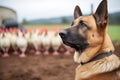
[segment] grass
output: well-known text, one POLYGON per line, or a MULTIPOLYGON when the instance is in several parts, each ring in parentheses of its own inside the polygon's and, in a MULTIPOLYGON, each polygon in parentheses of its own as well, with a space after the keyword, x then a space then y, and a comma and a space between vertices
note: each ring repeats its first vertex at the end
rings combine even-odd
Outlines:
POLYGON ((110 36, 112 40, 113 41, 118 44, 120 44, 120 25, 109 25, 108 29, 108 33, 110 36))
POLYGON ((30 28, 45 28, 46 27, 50 30, 54 27, 59 27, 63 29, 64 28, 69 26, 69 24, 33 24, 31 25, 24 25, 27 29, 30 28))
MULTIPOLYGON (((108 33, 110 36, 112 40, 113 41, 118 44, 120 44, 120 25, 109 25, 108 28, 108 33)), ((46 27, 50 30, 54 27, 58 27, 62 28, 62 29, 70 26, 70 24, 36 24, 32 25, 23 25, 27 28, 42 28, 46 27)))

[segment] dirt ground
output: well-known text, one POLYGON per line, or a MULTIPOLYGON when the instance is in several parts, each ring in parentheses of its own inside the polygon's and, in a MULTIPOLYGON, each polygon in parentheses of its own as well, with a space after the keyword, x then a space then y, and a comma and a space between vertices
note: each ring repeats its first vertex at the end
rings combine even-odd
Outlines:
MULTIPOLYGON (((0 57, 0 80, 74 80, 75 70, 75 69, 77 66, 77 65, 73 60, 73 56, 72 56, 73 54, 69 56, 66 56, 62 54, 59 56, 53 56, 51 55, 47 56, 41 55, 37 56, 32 54, 28 55, 27 56, 27 57, 22 59, 17 56, 13 56, 13 55, 8 58, 4 58, 0 57)), ((120 53, 120 46, 116 46, 116 52, 114 53, 120 53)))

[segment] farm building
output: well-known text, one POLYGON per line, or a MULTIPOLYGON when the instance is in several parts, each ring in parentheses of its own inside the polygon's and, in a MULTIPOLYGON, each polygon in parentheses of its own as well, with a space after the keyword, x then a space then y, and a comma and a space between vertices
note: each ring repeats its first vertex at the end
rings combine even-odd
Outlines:
POLYGON ((17 16, 16 11, 15 11, 12 9, 7 7, 1 6, 0 7, 0 26, 2 26, 2 20, 10 18, 15 19, 17 19, 17 16))

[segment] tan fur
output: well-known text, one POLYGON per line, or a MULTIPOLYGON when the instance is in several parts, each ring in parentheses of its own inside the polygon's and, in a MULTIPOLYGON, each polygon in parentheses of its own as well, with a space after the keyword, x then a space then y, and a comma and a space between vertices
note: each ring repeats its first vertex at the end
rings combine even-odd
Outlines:
MULTIPOLYGON (((88 80, 93 80, 89 78, 93 77, 95 78, 94 76, 98 75, 96 76, 100 75, 98 74, 109 72, 111 73, 106 73, 108 74, 112 73, 110 72, 112 71, 116 69, 120 66, 120 62, 119 58, 115 55, 114 54, 110 56, 102 59, 100 60, 94 61, 89 63, 82 66, 78 66, 76 69, 76 77, 75 75, 76 79, 74 80, 85 80, 83 79, 88 80)), ((112 77, 111 80, 114 80, 112 77)), ((109 75, 108 77, 110 77, 109 75)), ((103 80, 105 80, 104 78, 103 80)), ((117 78, 117 75, 116 76, 117 78)), ((97 77, 96 78, 97 79, 97 77)))
MULTIPOLYGON (((87 62, 91 60, 92 58, 101 53, 112 51, 114 51, 114 48, 110 38, 108 34, 107 33, 107 26, 105 29, 103 33, 103 35, 98 33, 97 27, 95 23, 95 21, 93 17, 94 16, 86 16, 84 17, 82 16, 80 17, 74 21, 74 25, 77 25, 80 20, 84 21, 84 22, 92 29, 84 33, 84 31, 80 31, 82 35, 82 36, 86 36, 87 37, 87 41, 89 44, 88 48, 84 50, 81 54, 81 51, 75 51, 74 57, 74 61, 78 63, 85 62, 87 62), (92 34, 94 34, 94 37, 92 37, 92 34)), ((120 71, 118 71, 114 70, 120 67, 120 58, 117 56, 113 54, 111 56, 107 57, 104 58, 96 61, 90 62, 84 65, 82 65, 80 64, 76 69, 76 71, 75 80, 120 80, 120 71), (97 78, 100 77, 100 79, 97 78)))
POLYGON ((110 38, 107 32, 108 24, 108 15, 107 0, 102 0, 97 9, 95 13, 89 16, 83 16, 81 10, 79 6, 77 5, 74 10, 74 20, 72 23, 71 27, 63 30, 59 33, 63 41, 63 43, 75 49, 76 50, 73 57, 75 62, 79 64, 77 68, 76 67, 75 80, 120 80, 120 59, 119 55, 115 54, 114 53, 114 47, 110 38))

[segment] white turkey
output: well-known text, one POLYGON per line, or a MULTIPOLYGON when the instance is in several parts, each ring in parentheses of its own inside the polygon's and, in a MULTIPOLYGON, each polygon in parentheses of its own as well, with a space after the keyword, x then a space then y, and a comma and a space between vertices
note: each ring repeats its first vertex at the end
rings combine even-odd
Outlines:
POLYGON ((53 35, 51 39, 51 45, 53 49, 54 50, 53 55, 59 55, 58 50, 62 44, 62 41, 59 35, 57 30, 54 30, 53 33, 53 35))
POLYGON ((14 55, 18 55, 18 52, 17 41, 18 40, 17 31, 13 31, 12 33, 11 31, 11 36, 12 34, 11 39, 11 45, 14 51, 13 53, 14 55))
POLYGON ((9 38, 7 33, 3 32, 2 32, 0 36, 0 45, 1 49, 3 52, 2 58, 3 57, 9 57, 8 51, 10 47, 10 38, 9 38))
POLYGON ((35 53, 36 55, 40 55, 41 54, 40 49, 42 44, 41 40, 42 36, 42 34, 43 33, 39 32, 36 31, 32 33, 31 38, 31 42, 36 51, 35 53))
POLYGON ((43 32, 41 41, 42 43, 43 48, 45 49, 44 54, 45 55, 49 55, 49 50, 51 42, 51 38, 47 29, 46 27, 44 30, 43 28, 43 31, 41 32, 43 32))
POLYGON ((18 56, 22 58, 26 57, 25 52, 27 48, 28 43, 26 38, 25 37, 25 32, 24 31, 22 32, 19 31, 18 34, 17 45, 21 52, 23 52, 18 56))

